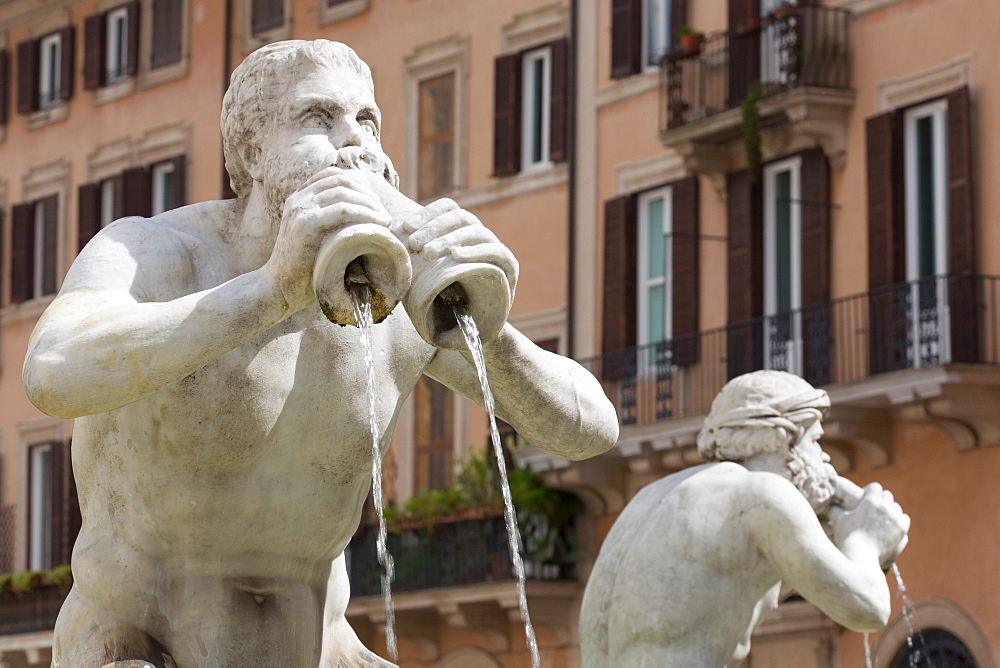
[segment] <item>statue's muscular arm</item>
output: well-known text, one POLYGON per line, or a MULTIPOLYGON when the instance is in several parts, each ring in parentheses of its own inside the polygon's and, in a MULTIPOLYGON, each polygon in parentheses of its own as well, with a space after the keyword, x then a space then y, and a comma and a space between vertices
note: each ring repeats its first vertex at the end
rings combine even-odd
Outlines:
MULTIPOLYGON (((498 416, 508 422, 531 444, 547 452, 575 460, 592 457, 611 448, 618 438, 618 422, 616 412, 595 377, 575 361, 541 349, 507 323, 494 340, 483 345, 489 381, 494 394, 498 416)), ((447 350, 439 350, 426 370, 428 374, 482 406, 482 394, 470 354, 447 350)))
POLYGON ((775 474, 750 471, 750 483, 743 487, 739 503, 743 505, 741 520, 761 554, 770 562, 782 579, 783 588, 792 588, 839 623, 855 631, 877 630, 885 626, 890 610, 890 593, 880 564, 894 557, 904 541, 909 521, 889 495, 874 485, 867 489, 863 501, 853 511, 838 511, 842 519, 833 525, 835 543, 828 538, 815 512, 802 494, 788 481, 775 474))
POLYGON ((283 303, 269 274, 260 270, 244 274, 209 289, 183 294, 185 286, 191 286, 194 271, 189 251, 193 239, 151 220, 122 220, 95 237, 70 269, 58 296, 42 316, 32 336, 23 371, 26 392, 35 405, 52 416, 70 418, 107 411, 136 401, 176 382, 284 318, 283 303), (179 296, 165 301, 151 301, 149 294, 165 283, 176 287, 179 296))

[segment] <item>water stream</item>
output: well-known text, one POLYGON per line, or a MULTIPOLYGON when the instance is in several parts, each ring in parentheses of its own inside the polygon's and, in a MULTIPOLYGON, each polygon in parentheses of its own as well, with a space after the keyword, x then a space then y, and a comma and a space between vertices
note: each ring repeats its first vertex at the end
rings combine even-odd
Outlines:
POLYGON ((872 656, 871 655, 870 632, 866 631, 863 634, 864 646, 865 658, 865 662, 866 668, 873 668, 872 656))
POLYGON ((383 514, 381 453, 380 448, 381 435, 377 419, 376 381, 372 339, 373 320, 369 287, 365 284, 352 283, 350 290, 354 304, 354 311, 359 330, 367 368, 367 386, 369 414, 372 437, 372 484, 374 505, 379 521, 377 544, 377 557, 384 570, 381 580, 386 615, 385 632, 387 648, 394 662, 398 659, 397 643, 394 628, 394 611, 391 598, 391 585, 394 575, 393 560, 387 549, 387 536, 386 523, 383 514))
POLYGON ((533 668, 538 668, 540 664, 537 642, 529 616, 525 586, 525 573, 520 551, 520 537, 508 482, 502 446, 494 414, 494 399, 488 383, 483 352, 477 326, 471 316, 456 307, 455 315, 475 363, 483 394, 484 406, 488 413, 494 451, 499 472, 505 509, 505 516, 509 547, 517 583, 520 611, 524 625, 533 668))
POLYGON ((907 594, 906 587, 895 562, 890 569, 895 578, 902 607, 902 615, 907 628, 908 634, 906 639, 909 657, 909 667, 927 666, 931 668, 935 667, 929 656, 922 656, 920 648, 914 649, 914 637, 919 635, 922 644, 924 644, 923 637, 914 629, 913 622, 915 606, 907 594))

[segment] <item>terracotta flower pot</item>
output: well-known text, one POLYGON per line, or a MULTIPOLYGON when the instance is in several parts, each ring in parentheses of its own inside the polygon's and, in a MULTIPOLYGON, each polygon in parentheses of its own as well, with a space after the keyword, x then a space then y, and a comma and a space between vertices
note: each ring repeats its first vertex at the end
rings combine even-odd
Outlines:
POLYGON ((685 33, 680 35, 680 42, 682 53, 685 55, 693 55, 700 53, 704 37, 703 35, 694 33, 685 33))

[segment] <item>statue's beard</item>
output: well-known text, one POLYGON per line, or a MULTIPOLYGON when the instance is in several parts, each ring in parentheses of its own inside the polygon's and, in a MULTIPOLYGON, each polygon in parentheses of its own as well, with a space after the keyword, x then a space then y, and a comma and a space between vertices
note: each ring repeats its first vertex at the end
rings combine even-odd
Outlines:
POLYGON ((828 509, 836 491, 836 480, 838 476, 835 469, 821 458, 821 450, 817 448, 813 450, 806 450, 797 446, 792 448, 789 453, 788 466, 792 476, 791 481, 804 496, 818 515, 823 513, 828 509))

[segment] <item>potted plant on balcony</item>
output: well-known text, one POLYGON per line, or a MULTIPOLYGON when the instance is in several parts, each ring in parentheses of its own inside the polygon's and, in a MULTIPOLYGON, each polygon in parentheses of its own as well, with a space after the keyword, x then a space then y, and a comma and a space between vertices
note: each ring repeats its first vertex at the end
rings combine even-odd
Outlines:
POLYGON ((798 6, 790 2, 784 2, 773 10, 773 18, 777 21, 785 21, 798 13, 798 6))
POLYGON ((696 31, 688 26, 684 26, 679 29, 677 34, 681 49, 682 54, 686 56, 691 56, 700 53, 705 36, 703 32, 696 31))
POLYGON ((743 36, 752 34, 760 31, 761 25, 761 21, 759 16, 753 15, 743 19, 737 25, 736 32, 738 36, 743 36))

